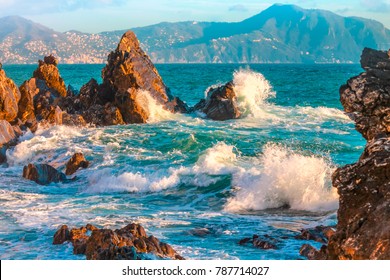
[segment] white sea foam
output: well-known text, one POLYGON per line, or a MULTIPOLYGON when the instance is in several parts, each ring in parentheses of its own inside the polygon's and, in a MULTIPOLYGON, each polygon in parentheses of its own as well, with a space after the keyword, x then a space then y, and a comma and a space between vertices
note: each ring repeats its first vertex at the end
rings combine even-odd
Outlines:
POLYGON ((277 208, 287 205, 295 210, 324 211, 337 209, 338 205, 338 198, 336 190, 332 188, 330 179, 333 168, 325 159, 313 156, 305 156, 294 152, 286 148, 273 144, 267 144, 263 150, 263 154, 260 158, 260 166, 254 166, 244 172, 234 174, 233 179, 233 184, 236 188, 235 196, 229 200, 225 206, 225 210, 233 212, 244 210, 261 210, 269 208, 277 208))
POLYGON ((255 72, 248 69, 241 69, 234 72, 233 77, 234 90, 235 90, 237 97, 237 101, 239 109, 244 116, 250 115, 256 117, 270 117, 264 110, 266 106, 266 102, 267 98, 277 95, 272 89, 272 87, 268 80, 260 73, 255 72))
MULTIPOLYGON (((14 148, 7 151, 7 161, 11 166, 15 165, 19 165, 26 164, 30 162, 34 159, 34 161, 38 161, 46 159, 57 156, 59 156, 48 152, 64 145, 68 140, 73 138, 82 136, 80 129, 63 126, 54 126, 47 129, 39 128, 34 136, 29 133, 18 140, 22 141, 14 148)), ((77 146, 72 148, 77 149, 77 146)))
POLYGON ((125 172, 119 175, 112 175, 110 169, 107 169, 95 172, 89 176, 89 183, 86 192, 91 193, 96 193, 129 192, 156 192, 177 186, 180 182, 179 174, 181 173, 181 169, 176 169, 170 168, 166 175, 162 169, 162 171, 149 174, 145 174, 130 172, 125 172))
POLYGON ((164 109, 162 105, 157 103, 157 102, 151 95, 148 91, 143 90, 139 90, 137 93, 136 98, 137 103, 146 111, 149 116, 147 121, 150 123, 155 123, 161 121, 167 120, 171 120, 175 118, 175 114, 172 113, 167 110, 164 109))

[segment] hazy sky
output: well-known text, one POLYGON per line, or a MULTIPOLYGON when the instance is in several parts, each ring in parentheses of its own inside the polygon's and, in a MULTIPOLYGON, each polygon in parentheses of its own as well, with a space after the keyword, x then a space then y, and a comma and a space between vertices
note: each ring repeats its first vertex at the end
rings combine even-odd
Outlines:
MULTIPOLYGON (((87 32, 96 32, 131 28, 139 26, 144 26, 165 21, 173 22, 190 20, 201 21, 240 21, 258 13, 275 3, 277 0, 170 0, 62 0, 58 1, 52 0, 0 0, 0 17, 10 15, 20 15, 59 31, 76 30, 87 32)), ((386 27, 390 28, 390 0, 285 0, 278 3, 295 4, 304 8, 326 9, 344 16, 359 16, 374 19, 383 23, 386 27)))

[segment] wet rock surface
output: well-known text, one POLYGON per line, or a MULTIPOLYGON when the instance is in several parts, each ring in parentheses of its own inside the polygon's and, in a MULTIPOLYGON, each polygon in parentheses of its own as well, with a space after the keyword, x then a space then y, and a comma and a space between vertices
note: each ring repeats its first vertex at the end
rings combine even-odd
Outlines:
POLYGON ((82 153, 75 153, 67 163, 66 165, 66 169, 65 174, 68 175, 72 175, 80 168, 88 168, 89 164, 90 164, 89 161, 87 161, 82 153))
POLYGON ((5 120, 11 122, 17 117, 18 109, 18 103, 21 96, 20 92, 18 88, 12 80, 7 77, 5 71, 0 68, 0 120, 5 120))
POLYGON ((223 120, 235 119, 240 118, 241 114, 237 106, 237 97, 235 93, 233 84, 234 83, 230 82, 222 86, 216 87, 211 87, 207 93, 207 97, 206 100, 202 100, 198 103, 197 103, 193 109, 196 111, 199 111, 205 114, 207 118, 214 120, 225 121, 223 120))
POLYGON ((365 49, 362 54, 361 63, 366 72, 349 80, 340 90, 340 97, 345 110, 356 123, 356 128, 368 141, 364 151, 357 163, 347 165, 336 170, 332 176, 333 186, 337 188, 340 198, 340 204, 338 212, 338 222, 336 231, 330 239, 327 247, 324 251, 328 259, 390 259, 390 127, 390 89, 389 52, 383 52, 370 49, 365 49))
POLYGON ((68 181, 68 180, 65 174, 59 171, 53 167, 47 164, 34 164, 36 165, 29 163, 31 164, 29 164, 23 168, 23 177, 29 180, 35 181, 37 183, 41 185, 47 185, 53 182, 55 183, 68 181))
POLYGON ((267 250, 272 249, 277 249, 277 244, 276 246, 277 240, 267 235, 265 235, 262 237, 255 235, 254 234, 252 238, 246 238, 242 239, 237 243, 240 245, 245 245, 252 244, 255 248, 267 250))
POLYGON ((85 254, 88 260, 134 260, 149 259, 151 254, 160 259, 184 259, 169 245, 160 241, 152 235, 148 236, 144 228, 140 225, 132 223, 120 229, 115 230, 107 229, 99 229, 91 225, 79 228, 75 228, 71 230, 65 225, 61 226, 54 235, 53 244, 61 244, 67 241, 71 242, 74 248, 74 254, 85 254))

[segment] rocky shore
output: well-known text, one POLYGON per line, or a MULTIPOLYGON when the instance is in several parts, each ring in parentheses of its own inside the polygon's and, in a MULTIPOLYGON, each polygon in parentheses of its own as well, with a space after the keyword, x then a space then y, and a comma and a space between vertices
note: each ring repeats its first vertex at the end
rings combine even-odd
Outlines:
POLYGON ((358 162, 337 169, 332 176, 333 185, 338 191, 339 197, 338 222, 336 231, 329 239, 329 243, 318 251, 306 245, 301 249, 301 253, 313 259, 348 260, 377 259, 384 260, 390 260, 390 53, 366 48, 362 53, 361 65, 365 72, 348 80, 340 89, 340 100, 346 112, 355 122, 357 131, 359 131, 367 141, 366 147, 358 162))

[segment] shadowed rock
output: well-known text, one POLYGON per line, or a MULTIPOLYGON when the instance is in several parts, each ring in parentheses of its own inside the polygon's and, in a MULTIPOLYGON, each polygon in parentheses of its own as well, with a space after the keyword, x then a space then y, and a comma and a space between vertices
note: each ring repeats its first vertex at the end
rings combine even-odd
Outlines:
POLYGON ((236 95, 234 91, 234 87, 232 81, 222 86, 210 88, 207 94, 206 100, 202 100, 197 104, 195 105, 194 110, 199 111, 205 114, 207 118, 222 121, 231 119, 235 119, 240 118, 241 114, 237 106, 236 95))
POLYGON ((240 245, 252 244, 255 248, 266 250, 273 249, 277 249, 277 247, 275 244, 275 242, 276 240, 267 235, 261 238, 257 235, 253 235, 253 237, 251 238, 246 238, 242 239, 237 243, 240 245))
POLYGON ((14 145, 15 143, 16 145, 17 136, 20 136, 15 132, 16 128, 11 125, 8 121, 4 120, 0 120, 0 164, 6 162, 6 151, 9 147, 14 145))
POLYGON ((72 157, 67 163, 66 165, 66 169, 65 174, 67 175, 71 175, 75 173, 79 168, 88 168, 89 164, 89 161, 87 161, 82 153, 75 153, 72 157))
POLYGON ((41 185, 45 185, 49 184, 53 182, 57 183, 60 182, 64 182, 68 181, 65 174, 61 172, 60 172, 53 167, 49 165, 45 164, 28 164, 28 166, 25 166, 23 170, 23 177, 29 180, 35 181, 37 183, 41 185))
POLYGON ((327 249, 327 259, 390 259, 390 127, 390 70, 389 66, 390 60, 388 52, 382 52, 369 49, 364 49, 362 56, 361 63, 366 72, 349 80, 347 84, 340 88, 341 101, 345 109, 356 123, 356 128, 368 141, 364 151, 357 163, 347 165, 336 170, 332 176, 333 186, 337 188, 340 198, 340 203, 338 213, 338 222, 335 234, 330 238, 327 249))
POLYGON ((5 120, 11 122, 17 117, 18 109, 18 103, 21 97, 20 91, 13 81, 7 77, 4 70, 0 69, 0 120, 5 120))
POLYGON ((183 259, 171 246, 165 243, 161 242, 153 236, 147 236, 143 227, 137 224, 130 224, 125 227, 114 231, 110 229, 98 229, 92 225, 88 225, 79 229, 75 228, 69 231, 69 237, 66 233, 67 227, 63 226, 55 233, 53 244, 61 244, 60 241, 71 241, 74 247, 74 254, 85 254, 88 260, 136 260, 148 258, 142 254, 150 253, 155 255, 160 258, 183 259), (90 237, 86 232, 91 232, 90 237), (65 235, 68 239, 61 237, 65 235))

